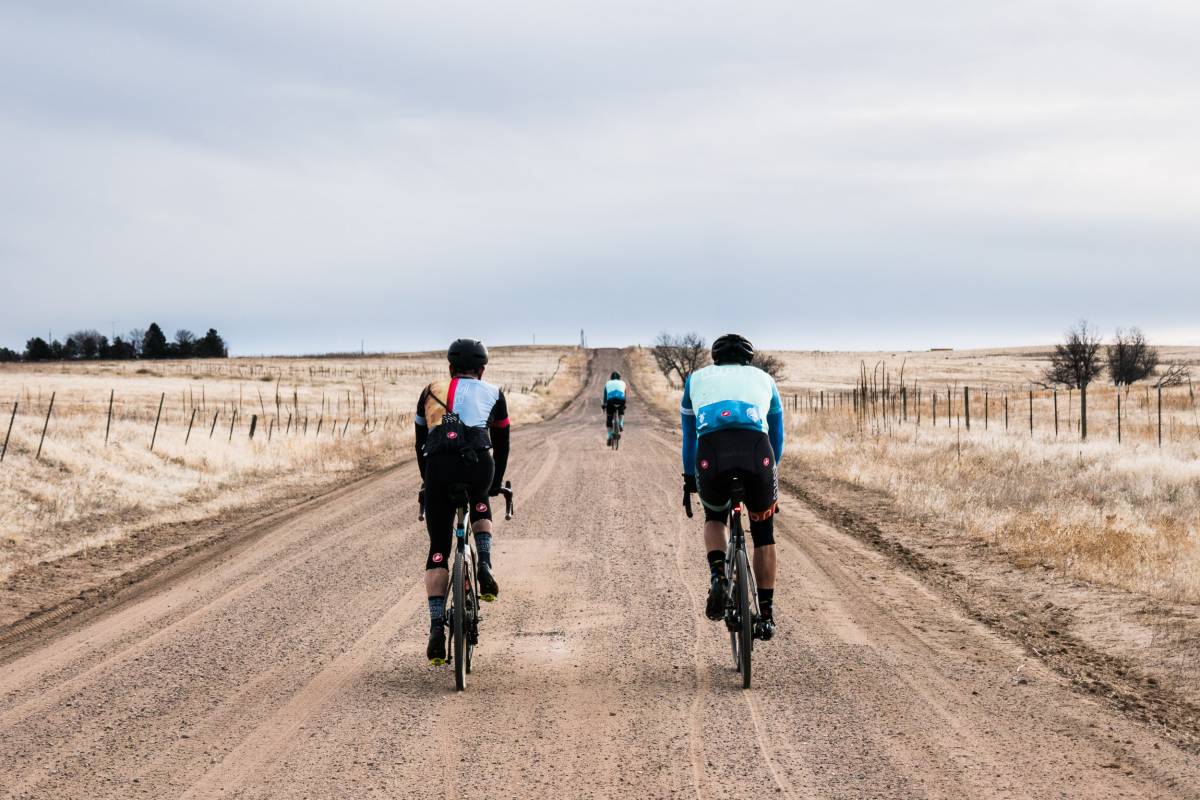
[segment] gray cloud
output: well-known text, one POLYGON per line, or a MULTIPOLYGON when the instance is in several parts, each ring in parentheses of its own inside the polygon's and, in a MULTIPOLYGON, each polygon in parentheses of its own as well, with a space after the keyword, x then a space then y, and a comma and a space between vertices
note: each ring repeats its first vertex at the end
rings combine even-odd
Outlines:
POLYGON ((1189 39, 1200 13, 1184 3, 1015 3, 994 7, 929 0, 910 4, 691 4, 649 11, 634 3, 413 6, 376 2, 347 4, 17 3, 0 8, 0 271, 10 300, 0 321, 0 343, 16 346, 37 330, 106 324, 222 327, 239 352, 375 348, 434 347, 465 328, 495 341, 572 340, 584 326, 594 342, 647 341, 661 328, 742 329, 772 345, 836 347, 958 345, 1044 341, 1079 316, 1200 341, 1193 301, 1200 288, 1193 209, 1199 207, 1200 62, 1189 39))

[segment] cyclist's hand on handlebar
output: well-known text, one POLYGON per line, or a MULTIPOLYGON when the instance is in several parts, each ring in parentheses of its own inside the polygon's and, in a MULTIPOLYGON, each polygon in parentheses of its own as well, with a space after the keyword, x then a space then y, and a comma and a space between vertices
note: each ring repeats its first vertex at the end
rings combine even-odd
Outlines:
POLYGON ((687 493, 698 493, 696 477, 694 474, 685 474, 682 475, 684 483, 684 491, 687 493))
POLYGON ((501 495, 504 491, 500 485, 494 485, 488 488, 488 496, 493 497, 501 495))

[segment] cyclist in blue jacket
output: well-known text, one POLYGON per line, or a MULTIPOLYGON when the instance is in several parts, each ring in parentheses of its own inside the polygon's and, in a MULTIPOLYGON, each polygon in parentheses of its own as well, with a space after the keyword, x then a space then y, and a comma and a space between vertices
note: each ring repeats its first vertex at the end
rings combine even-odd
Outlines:
POLYGON ((605 383, 603 390, 602 408, 606 411, 606 423, 607 437, 611 442, 613 417, 617 414, 619 427, 623 431, 624 424, 623 420, 626 409, 626 383, 622 380, 619 372, 613 371, 610 376, 610 380, 605 383))
POLYGON ((753 567, 757 582, 760 617, 755 634, 764 640, 774 636, 773 597, 776 575, 776 556, 772 524, 778 497, 778 465, 784 450, 783 408, 774 378, 751 364, 755 351, 749 340, 735 333, 718 337, 712 347, 713 364, 692 373, 685 382, 681 405, 683 478, 686 491, 698 493, 705 510, 704 535, 711 577, 706 609, 708 619, 721 620, 724 611, 726 530, 730 509, 730 478, 736 475, 742 480, 753 548, 753 567))

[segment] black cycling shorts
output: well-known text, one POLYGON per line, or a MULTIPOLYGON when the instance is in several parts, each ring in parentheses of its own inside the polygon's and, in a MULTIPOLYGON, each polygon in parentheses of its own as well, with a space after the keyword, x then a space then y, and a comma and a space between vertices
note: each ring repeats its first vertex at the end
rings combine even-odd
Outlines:
POLYGON ((470 504, 470 519, 472 523, 492 518, 488 491, 491 485, 495 466, 489 450, 475 450, 476 459, 473 464, 461 452, 444 452, 432 454, 427 458, 425 476, 425 504, 427 529, 430 541, 426 569, 449 568, 448 561, 451 548, 456 502, 450 495, 454 484, 465 484, 470 504))
POLYGON ((767 434, 758 431, 735 429, 714 432, 700 437, 697 448, 697 482, 701 500, 705 508, 706 520, 727 522, 731 505, 731 485, 733 476, 739 477, 744 490, 744 502, 750 518, 750 532, 755 546, 773 545, 773 515, 778 496, 778 472, 767 434))
POLYGON ((606 427, 611 427, 614 414, 624 415, 626 411, 626 401, 623 399, 609 399, 605 405, 606 415, 606 427))

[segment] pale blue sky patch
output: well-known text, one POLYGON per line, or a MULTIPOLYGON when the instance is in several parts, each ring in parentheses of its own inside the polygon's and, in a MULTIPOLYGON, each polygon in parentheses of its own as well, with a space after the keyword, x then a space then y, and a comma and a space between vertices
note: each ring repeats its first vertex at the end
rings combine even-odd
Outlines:
POLYGON ((1200 203, 1200 60, 1194 45, 1200 9, 1178 2, 847 3, 529 4, 29 2, 0 6, 0 270, 6 302, 0 344, 20 349, 29 336, 79 327, 219 327, 238 353, 370 349, 438 348, 467 328, 496 342, 573 341, 585 327, 593 344, 647 342, 660 330, 743 331, 765 346, 838 348, 998 345, 1046 342, 1083 316, 1105 331, 1135 324, 1162 340, 1199 342, 1196 211, 1200 203))

